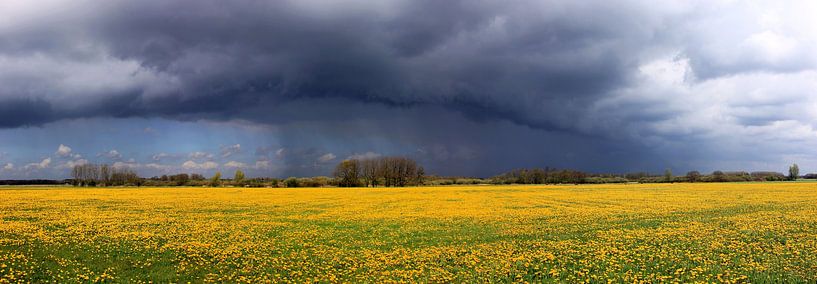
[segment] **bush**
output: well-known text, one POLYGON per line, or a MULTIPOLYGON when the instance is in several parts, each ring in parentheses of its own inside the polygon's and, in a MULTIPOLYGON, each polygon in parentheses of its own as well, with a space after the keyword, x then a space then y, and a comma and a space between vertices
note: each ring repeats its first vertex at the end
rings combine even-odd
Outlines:
POLYGON ((299 186, 299 184, 298 179, 294 177, 290 177, 285 180, 284 183, 287 188, 294 188, 299 186))

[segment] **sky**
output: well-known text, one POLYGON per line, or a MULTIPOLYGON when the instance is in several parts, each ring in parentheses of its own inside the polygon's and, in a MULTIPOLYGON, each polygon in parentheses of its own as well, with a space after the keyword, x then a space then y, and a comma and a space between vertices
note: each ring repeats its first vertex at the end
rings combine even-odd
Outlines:
POLYGON ((766 170, 785 172, 791 163, 798 163, 802 173, 817 172, 817 26, 816 1, 753 1, 721 0, 615 1, 347 0, 237 1, 197 0, 88 1, 84 0, 0 0, 0 179, 66 178, 72 165, 100 162, 133 169, 145 177, 183 172, 210 175, 219 170, 229 178, 237 168, 254 177, 329 175, 339 160, 394 155, 417 159, 430 174, 486 177, 516 168, 547 166, 597 172, 665 171, 766 170))

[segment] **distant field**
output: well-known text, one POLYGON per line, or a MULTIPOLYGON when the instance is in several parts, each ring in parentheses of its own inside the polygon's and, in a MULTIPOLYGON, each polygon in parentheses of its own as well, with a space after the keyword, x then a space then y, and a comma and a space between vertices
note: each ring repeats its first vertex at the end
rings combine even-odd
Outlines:
POLYGON ((103 281, 126 282, 378 282, 401 281, 442 282, 599 282, 603 280, 660 282, 676 279, 680 282, 817 282, 817 183, 758 183, 754 184, 652 184, 557 186, 494 186, 355 189, 341 188, 305 189, 183 188, 129 188, 101 189, 0 187, 0 282, 84 282, 103 281))

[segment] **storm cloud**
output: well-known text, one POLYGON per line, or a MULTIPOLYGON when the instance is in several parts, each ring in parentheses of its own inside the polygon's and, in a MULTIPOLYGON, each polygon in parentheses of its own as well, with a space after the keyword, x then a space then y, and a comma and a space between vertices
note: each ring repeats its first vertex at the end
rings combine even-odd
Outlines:
MULTIPOLYGON (((273 128, 276 145, 257 145, 271 149, 289 149, 278 174, 326 174, 329 162, 363 153, 411 155, 441 173, 486 175, 515 167, 532 166, 572 167, 597 171, 736 168, 779 167, 794 160, 817 167, 810 145, 817 137, 817 51, 817 25, 809 13, 817 9, 811 1, 772 3, 757 1, 668 1, 658 5, 650 1, 339 1, 319 0, 297 1, 50 1, 46 4, 27 1, 3 1, 0 10, 0 128, 47 126, 64 120, 157 118, 172 121, 236 122, 273 128)), ((216 161, 198 169, 231 162, 232 167, 268 163, 275 155, 265 155, 263 160, 216 161)), ((218 141, 223 159, 233 156, 233 145, 249 145, 243 141, 218 141)))

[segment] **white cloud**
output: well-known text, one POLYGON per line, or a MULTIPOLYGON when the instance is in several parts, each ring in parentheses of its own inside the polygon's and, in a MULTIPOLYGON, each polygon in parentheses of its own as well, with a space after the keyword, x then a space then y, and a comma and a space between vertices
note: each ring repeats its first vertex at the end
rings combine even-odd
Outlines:
POLYGON ((107 152, 101 153, 98 156, 106 157, 113 160, 118 160, 122 159, 122 155, 117 150, 113 149, 107 152))
POLYGON ((141 165, 137 163, 130 161, 126 162, 118 161, 112 165, 113 168, 120 169, 135 169, 140 167, 141 165))
POLYGON ((214 162, 209 161, 201 163, 197 163, 191 160, 192 161, 187 161, 182 164, 182 168, 186 169, 190 169, 207 170, 214 169, 218 167, 218 164, 214 162))
POLYGON ((71 155, 72 151, 72 149, 68 146, 61 144, 60 144, 55 154, 61 157, 67 157, 71 155))
POLYGON ((51 163, 51 158, 46 158, 41 161, 42 162, 36 163, 31 163, 25 166, 25 169, 44 169, 49 167, 51 163))
POLYGON ((279 148, 279 149, 275 151, 276 158, 281 159, 286 155, 286 149, 284 148, 279 148))
POLYGON ((67 162, 63 164, 58 166, 57 168, 62 169, 70 169, 76 166, 78 166, 85 165, 89 163, 89 161, 85 159, 80 159, 76 160, 68 161, 67 162))
POLYGON ((224 159, 225 158, 229 157, 241 151, 241 145, 239 144, 233 144, 235 145, 223 146, 221 148, 221 155, 224 159))
POLYGON ((197 152, 193 152, 188 155, 189 158, 192 159, 212 159, 213 157, 213 155, 209 153, 198 151, 197 152))
POLYGON ((173 157, 174 156, 163 152, 161 153, 159 153, 152 156, 152 160, 156 161, 160 161, 167 158, 173 157))
POLYGON ((264 160, 258 160, 260 161, 256 161, 255 166, 256 169, 269 169, 271 168, 271 164, 270 161, 264 160))
POLYGON ((806 145, 817 138, 817 95, 817 70, 808 70, 783 73, 764 72, 742 73, 699 80, 690 64, 690 60, 682 56, 670 56, 642 65, 635 85, 618 90, 611 95, 595 102, 587 114, 587 119, 581 121, 581 129, 587 132, 605 132, 606 135, 639 141, 651 148, 667 153, 686 153, 689 167, 710 168, 729 167, 735 169, 751 168, 754 161, 764 161, 764 165, 754 168, 782 168, 791 161, 784 158, 796 155, 816 155, 817 151, 806 145), (695 153, 704 153, 697 157, 690 157, 695 153), (748 159, 746 153, 752 153, 748 159))
POLYGON ((357 160, 361 160, 377 158, 382 156, 381 154, 369 151, 370 152, 368 152, 361 154, 356 154, 350 155, 350 156, 346 158, 350 160, 356 159, 357 160))
POLYGON ((230 168, 247 168, 248 166, 247 164, 235 161, 230 161, 226 163, 225 162, 224 166, 230 168))
POLYGON ((750 50, 755 58, 759 59, 768 64, 776 64, 790 60, 795 59, 797 50, 799 49, 799 42, 793 38, 787 37, 771 31, 765 31, 750 35, 745 41, 745 45, 747 46, 747 50, 750 50))
POLYGON ((164 171, 168 171, 172 169, 172 167, 168 165, 166 165, 155 163, 149 163, 144 165, 144 168, 155 170, 164 171))
POLYGON ((318 161, 322 163, 326 163, 331 161, 335 159, 336 157, 337 156, 332 153, 328 153, 323 155, 318 158, 318 161))
POLYGON ((173 166, 156 163, 141 164, 132 159, 131 159, 127 161, 119 161, 115 162, 112 166, 113 168, 122 169, 133 169, 131 170, 142 169, 155 170, 165 172, 171 172, 174 168, 173 166))
POLYGON ((234 161, 230 161, 224 164, 223 166, 227 168, 240 168, 249 169, 262 170, 271 169, 272 165, 270 161, 266 160, 257 160, 254 165, 247 164, 242 162, 234 161))
POLYGON ((3 167, 2 169, 8 171, 13 170, 14 168, 14 164, 10 163, 6 163, 3 167))

